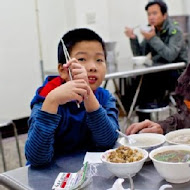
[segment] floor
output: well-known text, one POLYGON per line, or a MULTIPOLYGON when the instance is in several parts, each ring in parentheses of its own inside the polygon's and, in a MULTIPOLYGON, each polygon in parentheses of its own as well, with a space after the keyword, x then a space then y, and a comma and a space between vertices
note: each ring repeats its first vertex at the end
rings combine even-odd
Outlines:
MULTIPOLYGON (((5 153, 5 157, 6 161, 7 170, 11 170, 20 167, 19 165, 19 161, 16 146, 15 139, 14 137, 10 137, 8 138, 4 138, 3 141, 3 145, 5 153)), ((27 136, 27 134, 21 134, 23 135, 19 135, 20 151, 21 149, 22 165, 24 166, 26 162, 26 160, 24 154, 24 147, 27 136)), ((3 169, 2 158, 0 154, 0 173, 4 172, 3 169)), ((7 190, 7 188, 3 187, 0 184, 0 190, 7 190)))

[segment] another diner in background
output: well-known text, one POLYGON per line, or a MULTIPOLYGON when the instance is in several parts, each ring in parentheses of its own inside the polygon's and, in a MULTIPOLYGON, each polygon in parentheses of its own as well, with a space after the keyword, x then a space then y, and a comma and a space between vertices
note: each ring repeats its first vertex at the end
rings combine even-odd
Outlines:
MULTIPOLYGON (((146 55, 150 53, 153 65, 160 64, 182 62, 188 63, 188 53, 187 46, 184 41, 183 33, 179 26, 177 22, 171 20, 168 15, 168 8, 165 2, 161 0, 150 0, 145 7, 146 12, 147 10, 148 24, 148 28, 144 27, 140 28, 141 32, 144 38, 140 44, 138 39, 134 32, 133 28, 127 27, 125 28, 125 32, 126 36, 130 39, 130 42, 134 57, 135 56, 146 55)), ((171 71, 168 71, 150 74, 144 76, 140 92, 137 101, 137 105, 142 109, 149 109, 163 107, 167 106, 169 101, 169 93, 175 90, 176 83, 178 78, 182 72, 181 70, 175 70, 171 71)), ((143 113, 139 113, 139 121, 143 121, 145 119, 150 119, 150 114, 143 113)), ((134 80, 134 84, 138 84, 139 78, 134 80)))
POLYGON ((104 79, 106 71, 106 55, 105 44, 100 36, 90 29, 80 28, 67 32, 62 38, 58 46, 58 68, 59 76, 48 76, 42 86, 38 88, 34 97, 31 103, 31 107, 32 111, 29 120, 29 126, 28 137, 25 146, 25 154, 29 165, 38 166, 49 164, 53 159, 55 157, 59 155, 83 151, 105 151, 105 150, 113 147, 118 137, 116 129, 119 129, 118 120, 118 111, 116 107, 116 100, 108 90, 100 87, 101 84, 104 79), (64 54, 64 43, 69 53, 71 58, 68 63, 64 54), (72 77, 68 73, 70 68, 72 77))
POLYGON ((180 129, 189 128, 190 126, 190 65, 189 63, 186 69, 178 79, 178 84, 175 90, 176 96, 177 109, 177 113, 173 115, 169 116, 169 117, 162 121, 152 122, 154 121, 146 120, 144 121, 139 123, 135 123, 131 125, 127 128, 126 133, 128 135, 138 133, 154 133, 165 134, 171 131, 177 130, 180 129))

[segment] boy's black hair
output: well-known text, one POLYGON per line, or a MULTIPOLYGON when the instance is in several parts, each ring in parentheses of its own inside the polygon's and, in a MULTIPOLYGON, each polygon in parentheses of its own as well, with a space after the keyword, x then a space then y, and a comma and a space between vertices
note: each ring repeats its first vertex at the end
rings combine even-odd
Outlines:
POLYGON ((168 8, 165 2, 161 0, 150 0, 146 6, 145 7, 146 12, 147 11, 149 7, 155 4, 159 5, 161 11, 163 15, 166 13, 167 13, 168 8))
MULTIPOLYGON (((79 28, 70 31, 65 34, 62 38, 67 49, 69 53, 71 52, 74 45, 79 42, 86 41, 97 41, 101 43, 105 56, 106 59, 106 53, 105 44, 101 37, 98 34, 91 30, 86 28, 79 28)), ((63 47, 61 41, 60 41, 58 45, 58 63, 65 64, 66 62, 65 55, 64 57, 63 47)))

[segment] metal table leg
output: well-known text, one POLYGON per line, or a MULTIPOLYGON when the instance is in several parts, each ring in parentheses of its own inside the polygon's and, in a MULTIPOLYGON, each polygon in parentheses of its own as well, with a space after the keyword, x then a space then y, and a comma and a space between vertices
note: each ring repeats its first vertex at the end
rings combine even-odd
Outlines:
POLYGON ((130 109, 125 122, 124 125, 124 132, 127 128, 127 124, 130 119, 131 116, 134 109, 134 107, 136 103, 140 90, 142 84, 143 78, 143 74, 140 79, 139 83, 134 96, 133 99, 133 101, 130 107, 130 109))
POLYGON ((7 171, 6 162, 5 161, 5 157, 3 145, 2 140, 2 133, 0 129, 0 148, 2 159, 2 160, 4 171, 7 171))
POLYGON ((15 138, 16 142, 17 149, 19 160, 19 164, 22 168, 22 161, 20 149, 19 144, 18 136, 16 126, 14 122, 12 122, 13 127, 14 131, 15 138))

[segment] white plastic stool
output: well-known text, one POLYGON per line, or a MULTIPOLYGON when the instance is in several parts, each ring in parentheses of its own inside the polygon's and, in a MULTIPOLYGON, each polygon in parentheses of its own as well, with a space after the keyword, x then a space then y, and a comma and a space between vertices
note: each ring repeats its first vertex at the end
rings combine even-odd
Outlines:
POLYGON ((155 121, 156 119, 156 122, 159 118, 158 117, 158 113, 163 111, 167 111, 168 110, 169 112, 170 108, 168 104, 167 106, 163 107, 148 109, 141 109, 137 106, 135 110, 138 112, 145 113, 151 113, 149 114, 155 113, 156 115, 155 121))
POLYGON ((12 125, 13 126, 14 134, 16 142, 17 149, 19 160, 19 165, 22 166, 22 162, 20 150, 18 136, 16 127, 15 123, 11 120, 0 120, 0 151, 2 155, 2 159, 4 171, 7 171, 6 162, 5 160, 4 149, 2 141, 2 129, 3 129, 9 125, 12 125))

